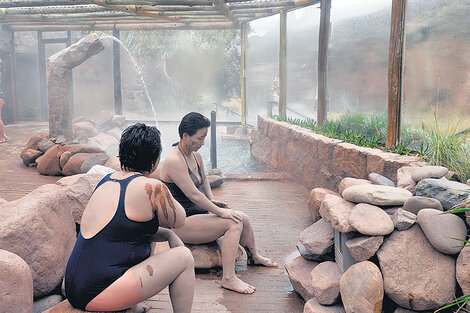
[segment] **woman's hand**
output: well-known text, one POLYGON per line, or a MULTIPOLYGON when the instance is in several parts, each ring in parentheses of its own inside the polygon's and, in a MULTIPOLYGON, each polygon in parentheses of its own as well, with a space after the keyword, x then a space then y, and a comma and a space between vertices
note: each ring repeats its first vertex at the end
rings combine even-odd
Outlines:
POLYGON ((228 208, 228 207, 227 203, 220 201, 212 199, 211 202, 215 205, 221 208, 228 208))
POLYGON ((230 219, 238 223, 242 221, 242 217, 239 213, 238 211, 230 209, 222 209, 217 214, 219 217, 224 218, 230 219))

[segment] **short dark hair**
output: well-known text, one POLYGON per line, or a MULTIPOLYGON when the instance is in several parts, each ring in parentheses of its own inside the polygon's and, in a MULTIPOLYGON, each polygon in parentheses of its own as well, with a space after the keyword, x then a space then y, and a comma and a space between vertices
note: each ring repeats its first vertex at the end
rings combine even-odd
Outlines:
POLYGON ((210 125, 210 120, 201 114, 196 112, 190 112, 183 117, 178 128, 179 135, 181 139, 183 138, 183 134, 186 133, 190 136, 192 136, 200 129, 204 128, 208 128, 210 125))
POLYGON ((119 157, 122 170, 131 171, 136 171, 141 173, 146 172, 152 172, 159 157, 162 151, 160 132, 155 126, 147 126, 142 123, 137 123, 126 128, 122 133, 119 148, 119 157))

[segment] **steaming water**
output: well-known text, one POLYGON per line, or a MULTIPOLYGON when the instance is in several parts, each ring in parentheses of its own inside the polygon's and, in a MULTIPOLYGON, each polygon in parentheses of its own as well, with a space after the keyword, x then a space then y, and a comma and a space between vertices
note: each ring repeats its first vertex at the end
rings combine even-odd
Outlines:
POLYGON ((148 92, 148 90, 145 81, 144 81, 142 72, 139 67, 136 61, 131 53, 124 44, 124 43, 117 38, 113 36, 109 35, 104 35, 100 37, 100 40, 105 39, 110 39, 115 41, 120 44, 123 49, 125 50, 136 69, 144 88, 145 93, 148 100, 155 119, 156 126, 158 127, 158 121, 156 112, 152 101, 148 92))

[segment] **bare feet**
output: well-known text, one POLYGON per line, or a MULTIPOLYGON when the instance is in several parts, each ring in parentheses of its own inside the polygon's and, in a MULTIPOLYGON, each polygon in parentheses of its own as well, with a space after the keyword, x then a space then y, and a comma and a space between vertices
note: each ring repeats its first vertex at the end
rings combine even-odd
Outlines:
POLYGON ((278 265, 278 263, 277 263, 272 260, 267 258, 260 255, 256 255, 258 256, 252 256, 250 262, 251 260, 250 265, 259 265, 267 267, 277 267, 278 265))
POLYGON ((254 293, 256 289, 255 287, 248 284, 239 279, 238 277, 234 276, 235 277, 231 279, 227 279, 223 278, 222 281, 222 287, 226 289, 230 290, 243 294, 250 294, 254 293))
POLYGON ((5 142, 8 138, 5 134, 5 137, 4 138, 0 138, 0 143, 1 143, 5 142))

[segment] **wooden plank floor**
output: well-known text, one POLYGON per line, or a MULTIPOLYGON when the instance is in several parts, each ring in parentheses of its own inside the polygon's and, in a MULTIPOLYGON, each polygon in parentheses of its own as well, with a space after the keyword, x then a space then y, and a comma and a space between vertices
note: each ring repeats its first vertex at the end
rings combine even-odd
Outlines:
MULTIPOLYGON (((250 267, 237 273, 243 280, 257 287, 257 291, 251 295, 242 295, 220 288, 221 271, 198 272, 196 276, 196 285, 193 312, 231 312, 235 313, 262 312, 296 313, 303 311, 303 301, 293 290, 283 266, 284 261, 295 252, 299 233, 311 224, 311 219, 307 208, 308 190, 298 184, 284 180, 257 179, 255 175, 246 175, 246 177, 228 179, 220 188, 214 190, 215 197, 227 202, 231 207, 245 212, 251 217, 258 248, 261 253, 273 259, 280 264, 279 268, 271 269, 260 267, 250 267)), ((0 144, 0 197, 9 200, 17 199, 43 184, 52 183, 61 178, 39 175, 35 168, 28 168, 23 165, 19 155, 30 136, 40 131, 47 130, 47 124, 23 124, 7 126, 6 131, 9 139, 6 143, 0 144)), ((159 294, 146 302, 147 312, 154 313, 172 312, 167 288, 159 294)), ((274 174, 260 176, 275 178, 274 174)), ((286 175, 278 175, 285 179, 286 175)))

